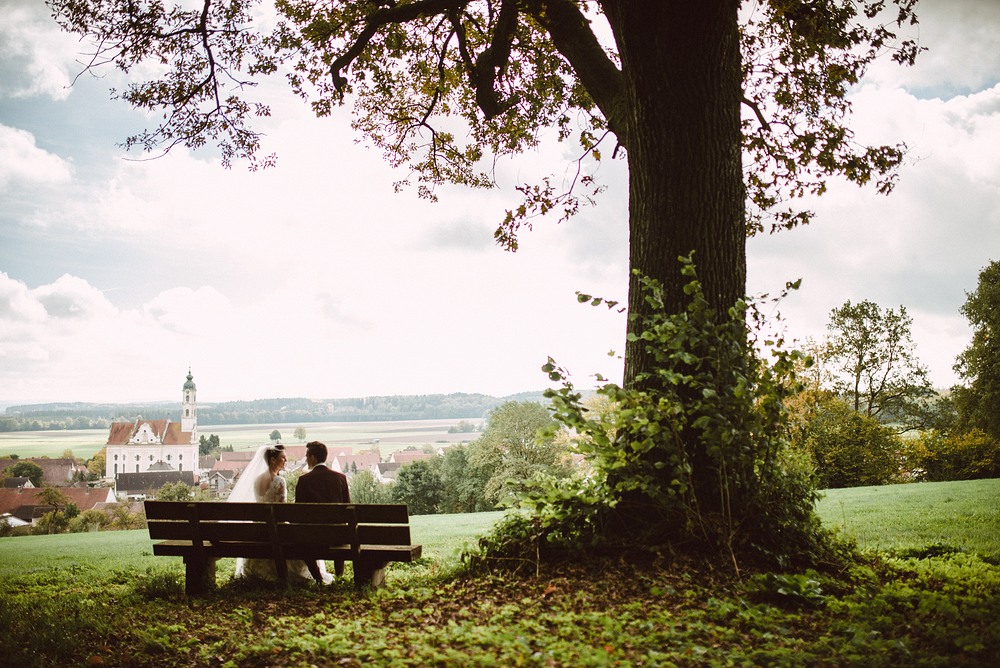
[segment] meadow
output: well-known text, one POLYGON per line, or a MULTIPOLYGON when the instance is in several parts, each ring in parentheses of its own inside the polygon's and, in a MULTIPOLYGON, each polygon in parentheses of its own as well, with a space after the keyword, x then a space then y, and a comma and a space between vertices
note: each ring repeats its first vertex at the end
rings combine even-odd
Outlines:
POLYGON ((516 576, 505 570, 463 570, 460 552, 499 519, 501 514, 413 516, 413 539, 426 547, 418 564, 392 566, 385 589, 357 593, 346 579, 328 587, 287 588, 229 579, 232 563, 220 562, 220 589, 201 600, 185 599, 181 559, 153 557, 145 530, 0 539, 0 664, 26 666, 73 665, 156 666, 427 666, 994 666, 1000 659, 1000 530, 997 519, 1000 480, 829 490, 818 506, 824 524, 859 542, 862 556, 825 569, 776 573, 732 572, 723 566, 660 558, 647 563, 604 561, 587 565, 541 566, 536 576, 516 576))

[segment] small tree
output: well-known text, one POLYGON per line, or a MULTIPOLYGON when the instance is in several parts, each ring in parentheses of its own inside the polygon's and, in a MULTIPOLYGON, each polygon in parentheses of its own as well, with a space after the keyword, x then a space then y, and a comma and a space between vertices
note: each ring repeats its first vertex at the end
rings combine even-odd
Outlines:
POLYGON ((199 439, 199 454, 202 456, 208 455, 215 451, 220 449, 220 441, 218 435, 213 434, 208 436, 202 435, 199 439))
POLYGON ((87 472, 94 478, 99 478, 104 476, 106 471, 106 446, 96 453, 91 459, 87 461, 87 472))
POLYGON ((69 526, 70 520, 64 512, 58 509, 48 512, 39 519, 35 528, 35 532, 41 534, 55 534, 65 532, 69 526))
POLYGON ((45 504, 50 505, 58 509, 68 506, 71 502, 70 498, 61 490, 57 487, 46 485, 39 492, 37 498, 45 504))
POLYGON ((392 501, 392 497, 391 493, 387 487, 379 482, 372 471, 368 470, 361 470, 352 475, 349 484, 351 500, 356 503, 388 503, 392 501))
POLYGON ((855 412, 886 422, 896 422, 902 425, 901 431, 929 426, 930 414, 927 406, 935 395, 926 368, 919 362, 911 336, 912 320, 904 308, 883 310, 875 303, 865 300, 855 305, 849 301, 831 311, 828 329, 831 333, 826 346, 820 350, 833 375, 833 389, 847 400, 855 412))
POLYGON ((302 442, 306 441, 307 436, 307 432, 305 428, 300 426, 294 430, 293 434, 294 438, 302 442))
POLYGON ((157 500, 164 501, 189 501, 193 499, 193 489, 180 480, 174 483, 166 483, 160 488, 156 496, 157 500))
POLYGON ((5 470, 10 477, 27 477, 35 487, 41 487, 43 482, 44 472, 40 466, 30 461, 20 461, 5 470))
POLYGON ((125 503, 119 503, 112 508, 110 527, 115 529, 122 530, 140 529, 145 527, 145 519, 142 514, 131 511, 129 504, 125 503))
MULTIPOLYGON (((484 489, 495 470, 477 469, 472 463, 472 446, 458 445, 446 449, 441 460, 441 475, 443 488, 441 506, 442 513, 463 513, 480 512, 495 509, 495 504, 485 498, 484 489)), ((478 447, 484 447, 481 443, 478 447)))
POLYGON ((111 519, 105 512, 94 509, 82 512, 70 522, 70 531, 76 532, 93 531, 98 531, 110 525, 111 519))
POLYGON ((276 443, 280 442, 282 437, 280 431, 275 429, 270 433, 269 438, 270 440, 276 443))
POLYGON ((481 468, 492 468, 492 474, 485 484, 483 495, 492 503, 515 499, 519 493, 525 490, 532 479, 540 475, 561 478, 569 476, 568 453, 556 446, 554 436, 556 422, 546 408, 537 402, 525 401, 509 401, 491 411, 487 423, 474 454, 476 460, 475 464, 481 468))
POLYGON ((392 491, 393 501, 408 504, 410 513, 415 515, 432 514, 438 512, 443 493, 443 486, 439 470, 441 465, 437 459, 430 459, 416 461, 401 467, 398 472, 392 491))

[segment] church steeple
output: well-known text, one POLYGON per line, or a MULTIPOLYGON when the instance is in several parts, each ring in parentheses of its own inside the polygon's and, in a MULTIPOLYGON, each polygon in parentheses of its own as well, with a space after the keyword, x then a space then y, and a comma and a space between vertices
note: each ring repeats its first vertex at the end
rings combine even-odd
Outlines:
POLYGON ((197 417, 196 386, 193 380, 190 368, 186 377, 186 381, 183 386, 181 422, 181 431, 192 433, 192 442, 197 442, 197 417))

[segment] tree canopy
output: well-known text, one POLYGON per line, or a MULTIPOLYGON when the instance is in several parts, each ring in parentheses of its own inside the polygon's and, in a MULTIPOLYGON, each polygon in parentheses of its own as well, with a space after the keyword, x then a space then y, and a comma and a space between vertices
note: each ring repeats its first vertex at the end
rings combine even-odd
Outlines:
POLYGON ((976 290, 967 295, 967 299, 961 310, 973 328, 973 338, 969 345, 956 360, 955 369, 968 384, 953 389, 960 419, 964 426, 983 430, 996 439, 1000 439, 1000 308, 1000 261, 993 261, 980 272, 976 290))
MULTIPOLYGON (((572 177, 515 185, 521 197, 496 228, 497 242, 516 250, 518 231, 543 214, 569 217, 601 190, 593 177, 594 166, 608 154, 627 158, 630 176, 631 267, 665 282, 675 312, 685 308, 674 261, 695 250, 709 302, 726 309, 744 293, 746 231, 795 226, 812 215, 790 204, 809 193, 823 193, 828 178, 837 174, 859 184, 874 182, 881 192, 891 189, 903 146, 859 146, 846 123, 851 107, 847 94, 877 56, 887 53, 899 63, 911 63, 919 50, 914 41, 900 36, 901 29, 916 22, 913 0, 755 0, 705 0, 376 0, 356 1, 276 0, 259 7, 259 0, 205 0, 198 6, 104 0, 47 0, 62 27, 89 38, 95 46, 87 69, 113 65, 129 75, 152 74, 113 94, 162 120, 125 140, 125 146, 154 151, 216 144, 226 165, 243 158, 254 168, 274 164, 253 121, 272 112, 252 91, 262 78, 280 74, 320 117, 351 100, 355 128, 383 152, 388 163, 406 169, 421 196, 433 198, 443 182, 492 189, 497 161, 536 148, 547 129, 578 145, 579 161, 572 177)), ((627 378, 645 366, 640 347, 627 347, 627 378)), ((633 280, 630 308, 643 307, 633 280)))
POLYGON ((872 301, 864 300, 854 305, 849 301, 831 311, 828 326, 830 336, 821 356, 833 367, 833 389, 850 403, 854 411, 884 421, 897 422, 909 428, 924 426, 930 412, 926 407, 934 395, 926 367, 919 362, 911 336, 912 319, 904 307, 883 309, 872 301))
MULTIPOLYGON (((666 430, 619 445, 641 452, 634 470, 653 472, 641 488, 611 473, 617 487, 641 492, 631 508, 673 493, 672 480, 690 484, 684 497, 706 512, 729 510, 728 490, 763 500, 751 488, 764 478, 754 471, 757 446, 768 452, 778 444, 748 430, 719 428, 753 413, 744 380, 757 362, 746 357, 746 329, 717 323, 706 313, 697 335, 709 338, 667 344, 683 372, 666 370, 663 349, 644 340, 649 326, 680 327, 669 315, 686 316, 690 308, 742 319, 748 232, 797 226, 811 218, 794 200, 824 191, 834 176, 889 192, 904 146, 860 146, 849 127, 850 91, 876 57, 885 54, 900 63, 912 63, 919 47, 900 33, 915 22, 915 0, 337 0, 276 0, 262 8, 256 0, 203 0, 197 8, 112 0, 48 0, 57 21, 67 30, 89 37, 95 46, 88 70, 111 64, 130 76, 151 74, 114 94, 161 121, 124 141, 126 146, 152 151, 216 144, 226 165, 243 158, 254 168, 274 164, 253 121, 272 112, 252 91, 263 76, 282 75, 319 117, 350 101, 354 128, 383 152, 387 162, 408 172, 397 186, 414 185, 421 196, 434 200, 442 183, 493 189, 499 162, 537 148, 547 132, 576 145, 577 159, 567 178, 544 176, 537 182, 514 184, 519 196, 493 233, 500 246, 516 251, 519 233, 544 215, 566 220, 601 192, 594 169, 608 155, 627 160, 629 184, 629 328, 625 346, 625 390, 651 389, 652 424, 672 408, 703 404, 708 413, 666 430), (683 277, 680 258, 697 265, 697 294, 692 304, 691 266, 683 277), (716 343, 729 349, 721 361, 699 349, 716 343)), ((567 420, 577 412, 571 399, 567 420)))

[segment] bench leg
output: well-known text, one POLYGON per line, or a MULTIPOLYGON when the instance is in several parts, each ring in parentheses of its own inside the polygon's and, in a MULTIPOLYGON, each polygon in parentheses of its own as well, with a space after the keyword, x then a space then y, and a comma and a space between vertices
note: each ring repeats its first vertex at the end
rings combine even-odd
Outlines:
POLYGON ((388 562, 376 562, 359 560, 354 562, 354 574, 355 588, 362 589, 366 587, 377 588, 384 584, 385 578, 385 572, 388 562))
POLYGON ((185 568, 185 591, 188 596, 200 596, 215 586, 216 578, 216 558, 199 558, 191 556, 184 556, 185 568))

